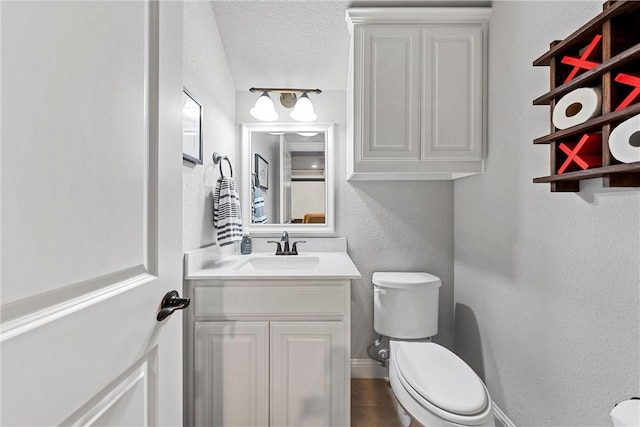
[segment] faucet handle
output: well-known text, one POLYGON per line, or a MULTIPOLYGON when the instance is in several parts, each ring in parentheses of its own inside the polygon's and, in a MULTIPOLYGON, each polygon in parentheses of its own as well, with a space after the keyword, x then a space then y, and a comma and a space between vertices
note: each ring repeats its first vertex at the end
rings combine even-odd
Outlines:
POLYGON ((294 255, 298 255, 297 246, 298 243, 306 243, 306 241, 305 240, 301 240, 299 241, 295 241, 292 246, 291 253, 294 255))
POLYGON ((281 255, 283 254, 281 246, 281 242, 279 241, 267 241, 267 243, 273 243, 277 244, 276 252, 275 255, 281 255))

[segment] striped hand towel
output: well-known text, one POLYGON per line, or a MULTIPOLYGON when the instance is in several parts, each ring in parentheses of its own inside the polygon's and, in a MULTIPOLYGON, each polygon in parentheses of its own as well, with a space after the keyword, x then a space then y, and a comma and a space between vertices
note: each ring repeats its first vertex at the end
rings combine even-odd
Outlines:
POLYGON ((242 240, 242 224, 240 202, 236 181, 231 177, 218 177, 217 184, 214 193, 214 206, 213 219, 214 227, 217 232, 217 239, 219 246, 226 246, 242 240))
POLYGON ((267 217, 264 211, 264 198, 261 190, 257 186, 254 190, 253 199, 253 223, 267 223, 267 217))

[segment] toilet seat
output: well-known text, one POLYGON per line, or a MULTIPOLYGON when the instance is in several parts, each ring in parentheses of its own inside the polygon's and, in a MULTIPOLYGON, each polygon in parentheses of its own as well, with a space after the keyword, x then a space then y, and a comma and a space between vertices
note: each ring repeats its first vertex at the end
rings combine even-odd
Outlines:
POLYGON ((396 352, 397 364, 399 372, 410 386, 424 399, 446 411, 461 415, 473 415, 479 413, 486 407, 488 399, 482 382, 469 366, 453 353, 441 346, 434 343, 422 342, 406 342, 399 345, 396 352))
MULTIPOLYGON (((391 363, 392 386, 401 387, 403 390, 394 391, 404 405, 410 398, 414 407, 422 408, 449 422, 465 425, 484 425, 492 420, 492 407, 488 392, 483 383, 470 367, 452 352, 434 343, 424 342, 392 342, 391 363)), ((411 414, 420 421, 420 414, 411 414)))

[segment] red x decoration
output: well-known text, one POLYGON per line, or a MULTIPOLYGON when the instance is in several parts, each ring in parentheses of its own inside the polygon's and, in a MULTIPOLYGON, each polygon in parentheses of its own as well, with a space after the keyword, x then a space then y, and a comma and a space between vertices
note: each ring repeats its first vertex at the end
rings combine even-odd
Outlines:
POLYGON ((561 143, 559 147, 568 157, 563 164, 558 170, 558 174, 564 173, 570 166, 573 163, 577 164, 580 168, 584 170, 590 167, 597 167, 602 165, 601 151, 601 144, 602 138, 601 134, 585 134, 572 149, 567 143, 561 143))
POLYGON ((569 82, 577 76, 578 72, 582 69, 590 70, 601 64, 589 60, 589 58, 594 52, 599 45, 602 38, 602 35, 596 35, 592 41, 587 47, 579 58, 570 57, 566 56, 562 58, 561 63, 574 66, 573 70, 569 74, 564 82, 564 84, 569 82))
POLYGON ((633 76, 628 74, 621 73, 616 76, 615 81, 621 83, 631 86, 634 86, 634 88, 631 92, 618 106, 615 110, 616 111, 622 110, 634 102, 640 95, 640 77, 633 76))

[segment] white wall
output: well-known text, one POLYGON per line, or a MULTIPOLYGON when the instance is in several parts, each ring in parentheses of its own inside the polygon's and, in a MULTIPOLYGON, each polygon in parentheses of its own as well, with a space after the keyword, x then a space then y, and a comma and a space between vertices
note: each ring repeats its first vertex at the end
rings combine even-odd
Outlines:
MULTIPOLYGON (((184 36, 183 69, 184 86, 203 107, 203 165, 196 165, 183 161, 183 252, 209 245, 216 242, 213 225, 213 202, 212 191, 220 174, 218 167, 213 165, 211 154, 215 151, 230 158, 235 172, 239 162, 236 155, 235 102, 235 88, 210 2, 200 1, 184 1, 184 36)), ((229 174, 226 161, 223 166, 224 173, 229 174)))
MULTIPOLYGON (((319 95, 310 95, 320 122, 332 122, 336 124, 335 158, 336 182, 336 235, 347 237, 349 254, 362 274, 362 280, 355 280, 352 289, 352 358, 367 358, 366 349, 373 339, 373 299, 371 277, 374 271, 427 271, 442 278, 443 284, 441 291, 439 332, 435 340, 453 349, 453 183, 444 181, 424 182, 347 182, 345 158, 346 148, 346 93, 342 91, 326 91, 319 95)), ((255 122, 248 112, 259 95, 250 93, 248 89, 236 93, 236 119, 238 123, 255 122)), ((275 100, 281 121, 288 119, 288 112, 275 100)))
POLYGON ((291 216, 294 218, 298 218, 302 219, 306 213, 321 213, 325 212, 326 201, 325 198, 325 181, 293 181, 291 184, 291 216))
POLYGON ((601 2, 494 2, 490 28, 489 113, 489 156, 485 175, 455 181, 455 268, 456 350, 486 381, 493 398, 517 426, 562 426, 611 425, 607 415, 616 402, 638 394, 640 381, 639 335, 640 192, 636 189, 603 189, 600 179, 583 182, 581 193, 550 193, 548 185, 532 184, 532 178, 549 174, 549 146, 533 146, 532 140, 549 132, 549 106, 532 106, 532 99, 548 91, 549 67, 532 68, 532 61, 547 50, 551 41, 562 39, 601 11, 601 2))

